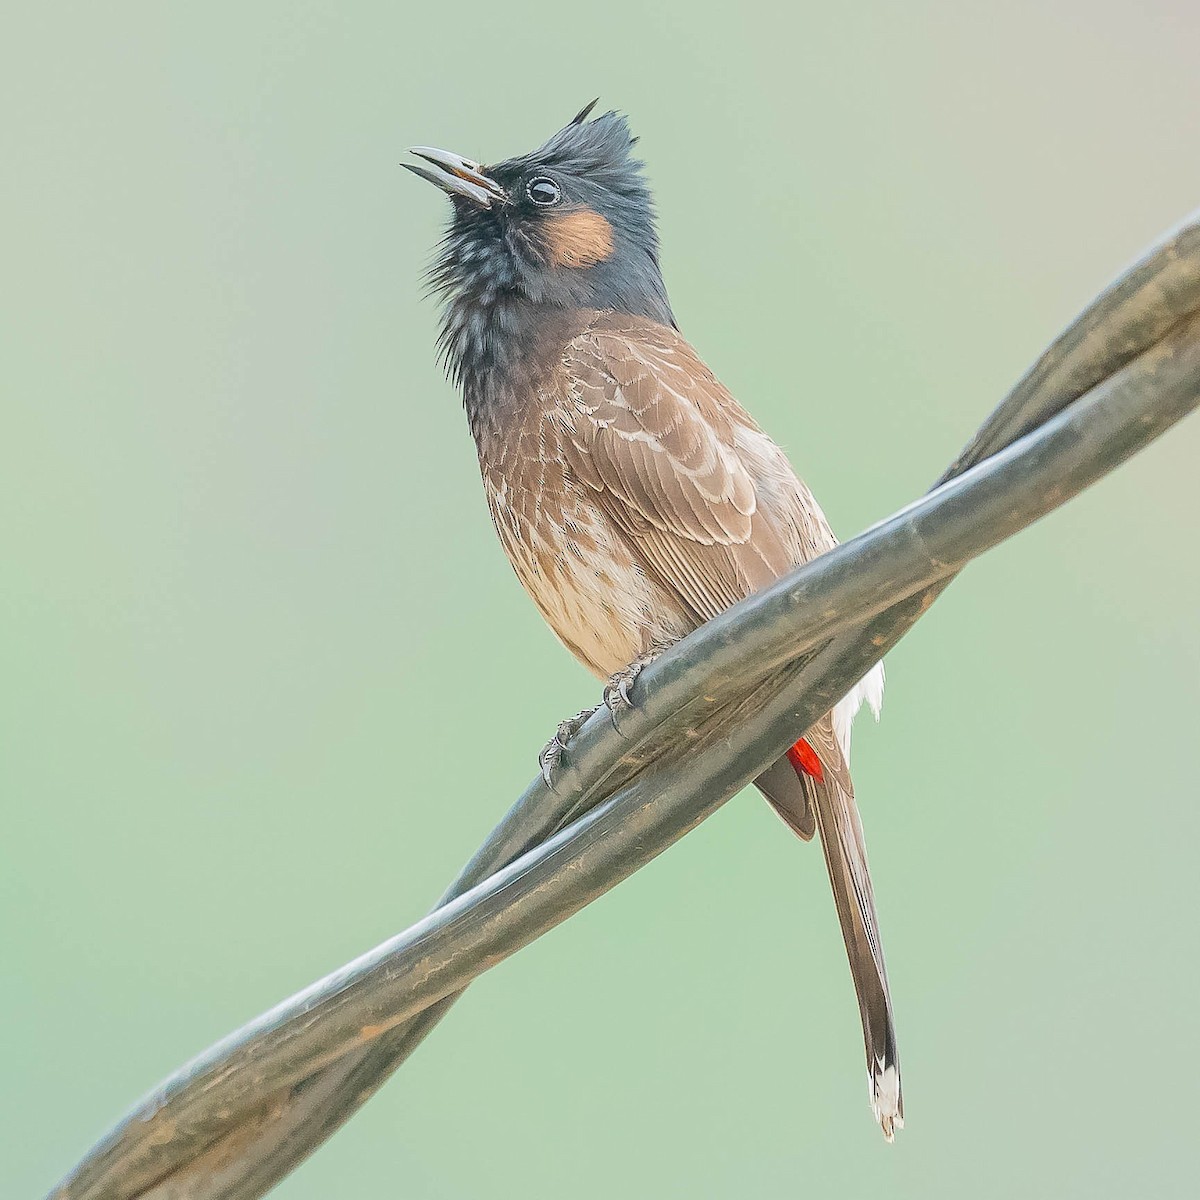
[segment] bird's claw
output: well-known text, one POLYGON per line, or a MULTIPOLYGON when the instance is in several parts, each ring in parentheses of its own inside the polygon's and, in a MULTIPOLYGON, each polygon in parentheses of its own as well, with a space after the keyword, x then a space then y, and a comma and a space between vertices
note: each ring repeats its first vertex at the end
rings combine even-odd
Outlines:
POLYGON ((626 667, 614 674, 609 680, 603 691, 603 702, 613 722, 614 728, 617 728, 616 714, 634 708, 634 702, 630 695, 630 690, 644 667, 652 658, 646 657, 635 660, 626 667))
POLYGON ((617 711, 632 708, 633 704, 629 694, 629 688, 633 680, 627 676, 614 676, 602 693, 605 707, 614 715, 617 711))
MULTIPOLYGON (((539 764, 543 779, 547 787, 553 790, 555 773, 569 742, 579 731, 583 725, 602 705, 597 705, 582 711, 560 723, 555 733, 539 754, 539 764)), ((635 706, 629 692, 645 665, 652 661, 654 655, 647 655, 634 661, 611 677, 603 690, 603 707, 608 711, 614 727, 618 729, 616 718, 617 713, 630 710, 635 706)))
POLYGON ((562 755, 563 746, 556 732, 539 753, 538 760, 543 781, 548 788, 553 788, 553 776, 562 755))
POLYGON ((554 734, 539 754, 539 764, 543 779, 547 787, 553 789, 554 774, 561 760, 563 753, 571 739, 575 736, 586 721, 590 717, 598 710, 599 705, 583 710, 559 724, 554 734))

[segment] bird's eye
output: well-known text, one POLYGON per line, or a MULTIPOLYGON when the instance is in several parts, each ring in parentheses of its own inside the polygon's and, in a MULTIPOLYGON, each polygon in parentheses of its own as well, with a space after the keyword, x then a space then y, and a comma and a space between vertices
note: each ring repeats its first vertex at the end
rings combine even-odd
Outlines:
POLYGON ((527 187, 527 194, 532 202, 540 206, 550 206, 558 203, 561 198, 561 191, 557 183, 547 177, 537 177, 530 181, 527 187))

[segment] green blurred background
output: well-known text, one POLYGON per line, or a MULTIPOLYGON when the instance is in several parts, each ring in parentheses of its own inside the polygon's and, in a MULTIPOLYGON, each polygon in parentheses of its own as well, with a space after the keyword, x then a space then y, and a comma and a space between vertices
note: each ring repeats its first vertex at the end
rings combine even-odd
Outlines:
MULTIPOLYGON (((598 690, 542 627, 493 540, 458 399, 434 366, 435 307, 421 299, 420 274, 445 217, 445 201, 396 165, 410 142, 441 145, 487 160, 530 149, 594 95, 632 115, 660 202, 667 278, 682 327, 734 392, 787 448, 845 535, 918 495, 1060 326, 1200 195, 1200 16, 1192 3, 689 5, 33 4, 8 16, 0 52, 0 397, 0 783, 3 806, 0 891, 0 1192, 36 1197, 145 1089, 218 1036, 417 918, 532 775, 535 752, 556 721, 598 690), (471 726, 499 698, 504 720, 471 726)), ((277 1194, 283 1197, 888 1197, 1192 1195, 1197 1111, 1197 937, 1200 423, 1190 422, 1086 496, 974 566, 891 657, 885 721, 858 734, 856 760, 899 1015, 910 1124, 894 1148, 883 1145, 866 1106, 857 1016, 819 853, 792 840, 756 796, 743 795, 649 869, 482 980, 399 1076, 277 1194)))

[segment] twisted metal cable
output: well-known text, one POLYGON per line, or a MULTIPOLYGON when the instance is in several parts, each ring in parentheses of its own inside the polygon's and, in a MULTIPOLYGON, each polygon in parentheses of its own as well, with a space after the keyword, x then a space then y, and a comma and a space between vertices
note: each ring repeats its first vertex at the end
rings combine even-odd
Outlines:
POLYGON ((245 1200, 262 1195, 344 1122, 410 1054, 471 980, 628 876, 709 815, 772 761, 897 642, 969 560, 1061 504, 1153 440, 1200 403, 1200 214, 1170 233, 1106 291, 1057 339, 981 428, 931 494, 709 622, 646 668, 633 690, 636 707, 615 731, 603 715, 589 721, 574 739, 551 792, 538 777, 499 825, 427 918, 232 1034, 165 1081, 112 1130, 53 1192, 54 1200, 245 1200))

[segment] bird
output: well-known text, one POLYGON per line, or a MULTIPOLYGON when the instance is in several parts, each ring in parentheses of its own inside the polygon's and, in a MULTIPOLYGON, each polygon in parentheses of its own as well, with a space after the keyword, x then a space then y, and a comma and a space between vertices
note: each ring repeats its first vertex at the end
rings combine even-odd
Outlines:
MULTIPOLYGON (((435 147, 413 147, 408 169, 447 193, 453 210, 428 278, 442 305, 437 357, 461 392, 492 522, 515 573, 559 641, 593 674, 607 682, 603 698, 613 711, 630 702, 629 688, 643 665, 701 624, 837 544, 826 516, 781 449, 734 399, 679 331, 663 278, 654 203, 626 116, 613 110, 593 117, 595 100, 535 150, 488 166, 435 147)), ((849 770, 851 721, 864 702, 879 716, 884 678, 880 663, 755 782, 784 822, 805 842, 819 834, 861 1014, 871 1107, 889 1143, 903 1123, 903 1102, 892 1006, 863 832, 849 770)), ((549 771, 585 714, 561 725, 541 759, 549 771)))

